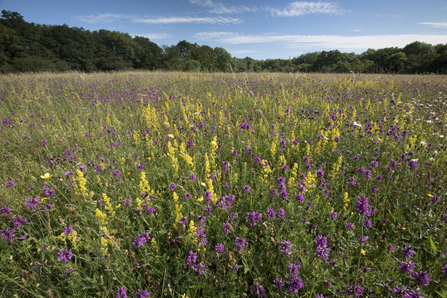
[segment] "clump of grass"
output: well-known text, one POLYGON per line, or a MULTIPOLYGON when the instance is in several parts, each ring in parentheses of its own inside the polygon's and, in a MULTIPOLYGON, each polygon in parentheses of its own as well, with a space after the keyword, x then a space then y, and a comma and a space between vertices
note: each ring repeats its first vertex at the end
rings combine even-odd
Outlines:
POLYGON ((276 297, 393 296, 397 297, 444 296, 447 271, 445 176, 446 87, 441 78, 400 76, 346 76, 254 74, 247 75, 164 73, 123 73, 86 75, 75 74, 1 77, 0 104, 2 158, 0 209, 0 294, 6 297, 131 297, 163 296, 186 297, 276 297))

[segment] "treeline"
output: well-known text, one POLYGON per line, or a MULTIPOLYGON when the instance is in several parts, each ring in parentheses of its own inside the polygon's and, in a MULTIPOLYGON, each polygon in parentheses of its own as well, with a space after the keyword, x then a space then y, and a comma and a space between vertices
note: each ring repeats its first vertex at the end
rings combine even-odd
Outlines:
POLYGON ((106 30, 91 31, 66 25, 43 25, 26 22, 19 13, 3 10, 0 20, 0 73, 51 71, 55 72, 75 70, 84 72, 141 69, 148 70, 170 70, 216 72, 244 72, 248 71, 295 72, 330 72, 345 73, 351 71, 365 73, 447 73, 447 44, 434 45, 416 41, 402 48, 394 47, 375 50, 370 48, 362 54, 344 53, 337 50, 308 53, 291 59, 278 59, 256 60, 249 57, 243 58, 235 58, 223 48, 189 43, 184 40, 172 46, 159 46, 145 37, 137 36, 133 37, 126 33, 106 30))

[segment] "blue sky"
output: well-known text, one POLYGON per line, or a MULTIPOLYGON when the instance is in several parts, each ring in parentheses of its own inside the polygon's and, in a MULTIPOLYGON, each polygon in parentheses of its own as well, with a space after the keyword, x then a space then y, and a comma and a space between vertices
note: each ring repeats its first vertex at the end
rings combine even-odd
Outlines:
POLYGON ((447 43, 447 0, 385 0, 365 1, 361 0, 329 1, 300 1, 230 0, 226 1, 210 0, 129 0, 123 1, 103 0, 0 0, 0 10, 18 11, 26 21, 40 24, 57 25, 67 24, 72 27, 82 27, 89 30, 108 29, 147 37, 160 46, 177 44, 181 40, 213 47, 223 47, 235 57, 251 57, 255 59, 270 59, 295 57, 308 52, 338 49, 343 52, 361 53, 369 48, 400 47, 417 40, 433 44, 447 43))

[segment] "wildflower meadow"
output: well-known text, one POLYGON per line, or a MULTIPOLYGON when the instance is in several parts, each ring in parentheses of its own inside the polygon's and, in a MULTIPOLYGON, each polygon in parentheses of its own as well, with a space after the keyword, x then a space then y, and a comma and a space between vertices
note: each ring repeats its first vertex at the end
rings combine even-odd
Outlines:
POLYGON ((25 74, 0 76, 0 297, 371 297, 447 297, 447 224, 446 191, 447 78, 443 76, 420 76, 304 74, 225 74, 153 72, 114 72, 108 73, 25 74))

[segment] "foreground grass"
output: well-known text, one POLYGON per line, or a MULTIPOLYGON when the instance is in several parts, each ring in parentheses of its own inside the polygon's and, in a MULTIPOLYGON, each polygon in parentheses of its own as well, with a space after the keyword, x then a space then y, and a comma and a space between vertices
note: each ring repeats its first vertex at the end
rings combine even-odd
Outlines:
POLYGON ((445 129, 447 83, 444 77, 401 76, 252 74, 248 75, 161 73, 74 74, 6 76, 0 77, 1 160, 0 191, 0 297, 147 297, 237 297, 244 296, 281 297, 341 297, 345 296, 392 297, 447 297, 447 221, 445 193, 446 177, 445 129))

